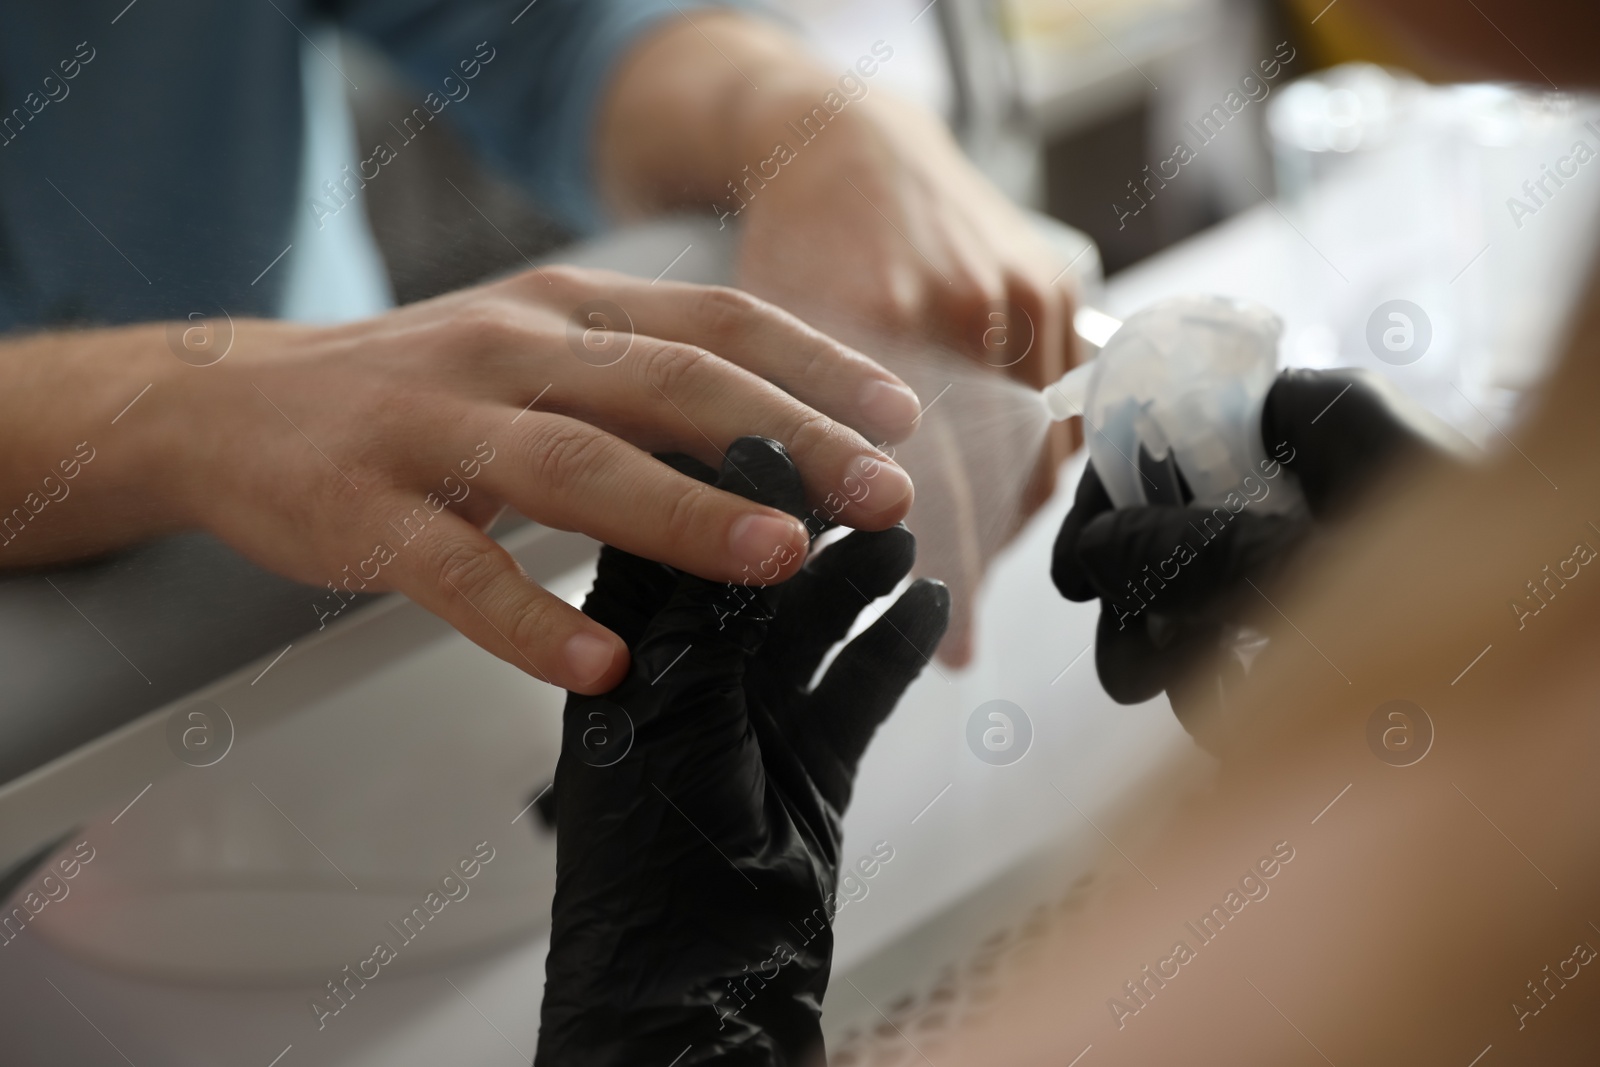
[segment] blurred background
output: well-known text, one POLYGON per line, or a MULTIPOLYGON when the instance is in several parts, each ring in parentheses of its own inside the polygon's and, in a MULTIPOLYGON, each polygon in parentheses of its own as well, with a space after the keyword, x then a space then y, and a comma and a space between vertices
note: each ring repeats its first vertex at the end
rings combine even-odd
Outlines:
MULTIPOLYGON (((1557 91, 1529 60, 1523 84, 1441 86, 1448 74, 1364 21, 1357 10, 1324 0, 828 0, 773 0, 823 55, 844 70, 873 39, 892 41, 896 57, 874 82, 943 114, 979 167, 1018 202, 1072 226, 1092 239, 1108 277, 1249 208, 1278 212, 1325 261, 1340 262, 1328 242, 1387 264, 1351 304, 1361 305, 1396 278, 1439 274, 1424 300, 1439 344, 1472 366, 1472 400, 1506 405, 1490 386, 1525 386, 1539 371, 1587 246, 1562 240, 1510 206, 1513 197, 1536 209, 1519 186, 1568 151, 1594 106, 1557 91), (1314 190, 1351 171, 1366 171, 1372 189, 1344 202, 1314 190), (1503 248, 1470 271, 1459 270, 1498 239, 1503 248), (1175 156, 1180 141, 1193 155, 1175 156)), ((415 144, 365 191, 371 229, 396 303, 443 293, 551 254, 572 240, 513 184, 483 170, 446 125, 415 144)), ((356 145, 382 141, 392 116, 408 110, 409 91, 371 48, 341 41, 360 93, 331 78, 325 91, 348 96, 356 145)), ((1341 340, 1331 321, 1288 338, 1296 363, 1328 364, 1341 340)), ((1564 195, 1565 233, 1586 232, 1598 182, 1564 195)), ((1312 269, 1301 281, 1319 286, 1331 278, 1312 269)))
MULTIPOLYGON (((1275 162, 1275 152, 1367 153, 1404 138, 1406 121, 1427 122, 1408 95, 1419 80, 1442 73, 1367 26, 1352 9, 1322 0, 924 0, 770 0, 843 69, 858 57, 864 41, 890 40, 897 54, 874 83, 919 101, 945 117, 987 175, 1015 198, 1086 232, 1098 243, 1107 272, 1114 272, 1272 195, 1289 161, 1275 162), (1131 201, 1128 183, 1171 154, 1174 142, 1248 75, 1268 82, 1269 97, 1251 102, 1139 217, 1120 225, 1112 205, 1131 201), (1361 72, 1384 87, 1357 100, 1305 101, 1276 137, 1269 130, 1272 95, 1291 82, 1331 67, 1353 63, 1380 64, 1389 72, 1361 72), (1294 57, 1272 79, 1260 79, 1259 61, 1272 59, 1280 41, 1294 57), (1344 135, 1316 140, 1307 111, 1344 135)), ((445 184, 446 177, 460 185, 519 249, 535 258, 569 240, 511 185, 481 171, 461 140, 446 135, 425 140, 388 167, 367 194, 369 215, 398 300, 403 303, 459 287, 521 263, 515 250, 445 184)), ((410 109, 410 92, 379 55, 354 40, 343 44, 359 93, 348 93, 358 145, 384 139, 390 118, 410 109)), ((1463 102, 1462 119, 1475 110, 1494 113, 1499 129, 1477 133, 1480 143, 1500 148, 1520 143, 1536 156, 1554 115, 1571 108, 1530 65, 1522 115, 1511 119, 1504 99, 1463 102)))
MULTIPOLYGON (((917 100, 944 116, 989 176, 1020 201, 1076 226, 1098 241, 1107 270, 1115 271, 1259 200, 1250 183, 1271 190, 1272 168, 1263 109, 1255 106, 1136 224, 1120 227, 1111 208, 1146 164, 1166 158, 1184 119, 1202 115, 1282 40, 1291 40, 1299 56, 1276 81, 1278 85, 1338 61, 1393 59, 1381 48, 1360 48, 1361 34, 1334 9, 1311 26, 1314 10, 1236 0, 945 0, 929 5, 923 0, 781 0, 771 5, 793 18, 841 70, 855 61, 865 41, 889 40, 897 54, 874 83, 917 100)), ((522 263, 519 254, 444 183, 455 180, 520 250, 535 258, 569 239, 511 185, 482 172, 461 140, 441 135, 404 154, 368 192, 368 209, 397 300, 407 302, 456 288, 522 263)), ((409 91, 374 51, 346 41, 352 80, 364 88, 349 95, 359 145, 383 139, 390 117, 409 110, 409 91)))

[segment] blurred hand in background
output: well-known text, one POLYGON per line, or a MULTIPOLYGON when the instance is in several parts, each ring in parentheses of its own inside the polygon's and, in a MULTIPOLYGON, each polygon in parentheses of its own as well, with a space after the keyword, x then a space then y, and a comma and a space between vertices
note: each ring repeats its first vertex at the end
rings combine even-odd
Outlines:
POLYGON ((845 77, 810 62, 791 38, 770 26, 733 15, 705 16, 660 32, 622 74, 611 118, 612 202, 636 214, 660 206, 709 201, 743 228, 734 282, 892 367, 919 392, 926 412, 921 430, 898 456, 918 484, 921 503, 908 522, 922 545, 917 571, 948 582, 953 602, 951 629, 939 653, 948 662, 963 664, 972 653, 971 606, 988 561, 1053 490, 1055 470, 1080 439, 1068 426, 1046 425, 1036 399, 1028 395, 1063 374, 1076 361, 1071 324, 1073 301, 1062 261, 1028 218, 972 166, 937 116, 870 86, 872 65, 885 57, 882 41, 845 77), (722 55, 709 68, 720 76, 714 105, 730 118, 727 137, 687 144, 649 126, 665 85, 696 101, 714 78, 704 73, 709 40, 722 55), (1003 444, 966 434, 973 424, 1008 427, 1003 444), (629 91, 649 84, 656 95, 629 91))

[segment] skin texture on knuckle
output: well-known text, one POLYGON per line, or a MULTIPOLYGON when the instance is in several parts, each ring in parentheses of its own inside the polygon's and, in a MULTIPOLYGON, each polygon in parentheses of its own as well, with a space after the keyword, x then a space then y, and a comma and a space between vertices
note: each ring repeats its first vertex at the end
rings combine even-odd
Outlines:
MULTIPOLYGON (((806 346, 806 356, 786 378, 814 385, 826 382, 831 384, 841 375, 865 371, 856 360, 850 360, 844 347, 823 335, 807 339, 813 342, 806 346)), ((809 327, 801 327, 806 333, 811 333, 809 327)))
POLYGON ((537 600, 529 600, 513 609, 512 620, 506 631, 508 639, 517 649, 529 652, 543 649, 553 644, 560 638, 562 629, 559 618, 551 605, 537 600))
MULTIPOLYGON (((444 395, 429 381, 376 379, 344 393, 346 414, 351 428, 360 427, 360 432, 350 433, 332 446, 340 449, 340 453, 329 452, 357 484, 364 485, 380 471, 391 472, 391 478, 416 469, 426 451, 421 441, 448 437, 460 426, 458 405, 444 395)), ((317 442, 326 450, 331 447, 320 435, 317 442)))
POLYGON ((695 310, 695 320, 707 337, 714 345, 727 346, 754 330, 762 318, 771 317, 774 310, 770 305, 742 290, 724 286, 711 286, 702 289, 695 310))
POLYGON ((547 298, 568 299, 587 292, 594 287, 594 280, 586 269, 566 264, 556 264, 527 269, 517 273, 499 284, 520 298, 537 300, 547 298))
POLYGON ((693 546, 710 543, 721 544, 726 538, 713 538, 709 536, 707 517, 715 511, 715 490, 707 485, 696 483, 687 491, 676 497, 672 502, 669 511, 660 527, 663 543, 675 546, 693 546))
POLYGON ((553 417, 535 421, 517 442, 521 465, 529 474, 530 482, 540 487, 541 495, 556 499, 563 499, 592 490, 592 484, 607 464, 611 450, 609 437, 601 431, 571 419, 553 417))
POLYGON ((641 362, 646 379, 661 395, 674 401, 694 392, 698 384, 706 378, 711 370, 710 362, 714 357, 703 349, 683 344, 664 343, 650 346, 643 351, 641 362))
MULTIPOLYGON (((827 450, 849 445, 854 434, 839 423, 825 415, 810 409, 805 409, 797 415, 787 434, 787 440, 782 442, 794 457, 797 464, 801 464, 804 457, 816 457, 827 450)), ((857 447, 852 451, 865 452, 864 442, 854 442, 857 447)), ((841 471, 837 477, 842 477, 845 472, 841 471)))
POLYGON ((447 358, 475 362, 501 353, 515 346, 525 338, 527 331, 516 308, 501 299, 474 299, 449 318, 446 328, 445 354, 447 358))
POLYGON ((431 569, 437 574, 442 589, 453 594, 458 592, 469 597, 482 590, 498 569, 496 562, 480 547, 460 537, 442 537, 436 535, 425 548, 431 569))
POLYGON ((291 494, 284 503, 300 511, 309 520, 328 515, 349 515, 361 512, 366 502, 360 488, 364 484, 370 485, 381 478, 378 469, 370 469, 356 457, 349 455, 340 455, 339 470, 331 469, 327 463, 307 463, 307 472, 312 480, 311 492, 291 494))

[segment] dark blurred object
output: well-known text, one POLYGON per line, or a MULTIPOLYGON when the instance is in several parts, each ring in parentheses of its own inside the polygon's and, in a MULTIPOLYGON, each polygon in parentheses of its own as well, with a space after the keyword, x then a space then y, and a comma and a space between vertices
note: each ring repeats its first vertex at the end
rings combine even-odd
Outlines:
MULTIPOLYGON (((1022 106, 1031 111, 1043 154, 1041 200, 1045 212, 1088 234, 1099 245, 1105 272, 1109 275, 1274 195, 1264 124, 1267 100, 1285 84, 1316 69, 1299 33, 1277 5, 1250 0, 1203 0, 1185 5, 1152 6, 1140 20, 1130 11, 1121 25, 1106 23, 1103 10, 1085 14, 1062 0, 1057 35, 1073 31, 1091 44, 1103 43, 1113 56, 1100 58, 1110 71, 1097 81, 1075 68, 1096 66, 1089 52, 1080 57, 1045 44, 1018 45, 1019 60, 1034 70, 1026 81, 1022 106), (1197 137, 1192 124, 1204 122, 1231 93, 1249 99, 1241 109, 1228 108, 1223 127, 1206 138, 1197 137), (1189 161, 1172 164, 1179 141, 1190 147, 1189 161), (1082 19, 1096 17, 1095 34, 1082 29, 1082 19)), ((1050 0, 1010 0, 1034 11, 1035 35, 1048 35, 1050 0)))
POLYGON ((1154 202, 1152 210, 1122 227, 1108 207, 1127 196, 1126 181, 1146 164, 1150 119, 1148 107, 1142 106, 1045 144, 1046 213, 1087 233, 1098 245, 1106 273, 1111 274, 1216 221, 1221 215, 1213 210, 1208 217, 1180 225, 1168 218, 1170 200, 1154 202))
MULTIPOLYGON (((365 185, 365 202, 374 235, 386 263, 397 303, 406 304, 468 286, 489 277, 524 268, 572 240, 572 234, 548 218, 527 194, 500 175, 491 173, 473 155, 447 119, 427 127, 382 169, 380 178, 365 185)), ((357 39, 346 37, 343 43, 351 74, 362 91, 348 94, 354 116, 358 146, 368 149, 381 142, 395 143, 394 125, 419 105, 424 93, 401 80, 390 62, 357 39)))

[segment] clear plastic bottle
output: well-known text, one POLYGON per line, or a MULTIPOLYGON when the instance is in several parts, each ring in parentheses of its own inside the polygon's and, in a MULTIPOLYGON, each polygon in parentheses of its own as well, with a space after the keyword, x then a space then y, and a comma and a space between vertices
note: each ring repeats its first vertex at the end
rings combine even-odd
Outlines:
POLYGON ((1281 320, 1268 309, 1248 301, 1218 296, 1188 295, 1166 299, 1136 313, 1109 337, 1097 358, 1073 371, 1045 390, 1045 403, 1054 419, 1085 414, 1085 432, 1092 461, 1114 505, 1169 504, 1226 505, 1236 512, 1246 505, 1267 512, 1288 512, 1305 506, 1298 486, 1268 453, 1260 432, 1264 399, 1276 376, 1281 320))

